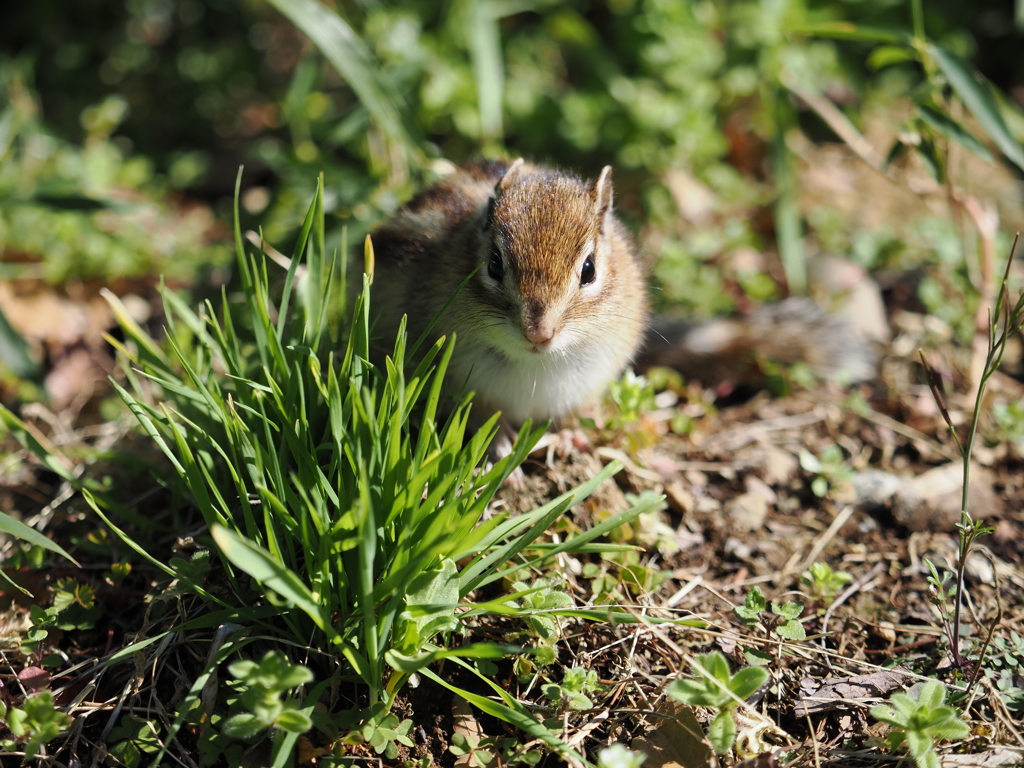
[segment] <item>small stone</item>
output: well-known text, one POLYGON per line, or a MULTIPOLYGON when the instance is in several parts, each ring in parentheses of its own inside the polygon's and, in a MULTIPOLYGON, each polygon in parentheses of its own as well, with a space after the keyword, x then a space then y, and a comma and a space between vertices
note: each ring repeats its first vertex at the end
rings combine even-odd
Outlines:
POLYGON ((762 494, 754 492, 747 492, 729 501, 725 508, 725 514, 738 531, 759 531, 763 526, 768 510, 768 502, 762 494))
POLYGON ((667 485, 665 489, 666 496, 670 509, 678 514, 685 515, 691 514, 697 505, 693 494, 689 491, 679 482, 672 482, 667 485))
POLYGON ((906 483, 907 479, 891 473, 875 469, 870 469, 858 473, 853 476, 851 483, 856 494, 856 503, 859 508, 870 510, 884 506, 895 493, 906 483))
POLYGON ((777 495, 773 489, 762 480, 755 475, 749 474, 744 477, 744 483, 747 491, 751 493, 760 494, 770 504, 775 504, 777 501, 777 495))
POLYGON ((875 630, 877 635, 890 643, 894 643, 897 639, 897 635, 895 630, 895 626, 892 622, 886 621, 879 621, 875 630))
POLYGON ((696 548, 703 547, 706 543, 705 537, 700 532, 692 532, 684 528, 680 528, 675 533, 673 539, 675 545, 681 553, 696 548))
POLYGON ((789 485, 798 473, 799 465, 797 458, 791 453, 777 446, 763 446, 760 465, 764 474, 764 480, 768 485, 776 487, 789 485))
POLYGON ((726 541, 723 548, 726 553, 740 560, 748 560, 752 553, 752 548, 736 537, 729 537, 726 541))
POLYGON ((891 331, 888 323, 881 288, 863 267, 837 256, 826 255, 809 261, 808 277, 812 284, 812 291, 831 299, 839 298, 839 304, 834 311, 836 315, 845 319, 858 334, 864 338, 887 343, 891 338, 891 331))
POLYGON ((700 514, 711 514, 720 510, 722 505, 718 500, 708 496, 698 496, 696 499, 696 506, 695 511, 700 514))
MULTIPOLYGON (((912 531, 952 531, 961 518, 962 466, 954 462, 932 469, 917 477, 905 482, 892 498, 893 515, 899 523, 912 531)), ((990 519, 1001 514, 1001 505, 993 487, 992 474, 981 467, 971 466, 969 508, 975 519, 990 519)))
POLYGON ((857 493, 851 482, 845 480, 831 486, 828 495, 831 500, 836 504, 846 505, 855 503, 857 500, 857 493))
POLYGON ((702 487, 708 485, 709 481, 707 474, 698 470, 691 469, 686 471, 684 476, 691 486, 696 487, 702 487))

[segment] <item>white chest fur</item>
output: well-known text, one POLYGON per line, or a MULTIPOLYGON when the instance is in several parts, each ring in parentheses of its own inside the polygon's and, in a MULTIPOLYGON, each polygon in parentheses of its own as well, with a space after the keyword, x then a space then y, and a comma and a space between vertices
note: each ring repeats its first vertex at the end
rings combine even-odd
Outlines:
POLYGON ((509 357, 495 348, 459 341, 452 359, 448 377, 452 389, 475 392, 477 401, 489 409, 500 410, 505 418, 517 424, 529 419, 536 421, 559 418, 574 410, 602 391, 628 362, 630 351, 590 340, 568 345, 563 349, 547 350, 536 353, 519 353, 509 357))

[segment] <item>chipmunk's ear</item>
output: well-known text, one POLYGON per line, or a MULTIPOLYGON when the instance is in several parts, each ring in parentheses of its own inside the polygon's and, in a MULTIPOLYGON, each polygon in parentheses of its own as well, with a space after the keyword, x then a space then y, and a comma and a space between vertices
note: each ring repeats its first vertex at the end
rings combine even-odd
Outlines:
POLYGON ((594 211, 598 218, 602 219, 611 211, 613 194, 611 175, 612 170, 611 166, 605 166, 597 180, 591 188, 591 194, 594 205, 594 211))
POLYGON ((508 188, 508 186, 518 173, 524 164, 523 158, 518 158, 510 165, 501 179, 497 184, 495 188, 495 196, 498 197, 508 188))

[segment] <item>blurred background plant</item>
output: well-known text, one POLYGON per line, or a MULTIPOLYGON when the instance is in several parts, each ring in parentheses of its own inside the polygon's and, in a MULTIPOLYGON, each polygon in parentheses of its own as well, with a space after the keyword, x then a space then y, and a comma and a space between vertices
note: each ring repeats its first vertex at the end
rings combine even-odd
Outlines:
MULTIPOLYGON (((90 0, 70 7, 48 0, 11 9, 0 33, 0 49, 18 56, 2 65, 8 107, 5 135, 21 130, 21 150, 3 164, 42 177, 32 195, 50 195, 49 186, 91 198, 112 184, 211 205, 226 220, 235 168, 246 163, 244 212, 261 216, 270 243, 293 240, 318 171, 327 172, 326 205, 335 245, 345 223, 352 243, 449 160, 457 162, 476 154, 519 154, 592 173, 608 162, 615 165, 620 207, 640 229, 664 306, 682 306, 688 313, 711 314, 793 290, 801 293, 806 279, 803 258, 819 250, 839 253, 871 268, 941 259, 943 240, 959 252, 956 228, 908 220, 906 232, 870 232, 798 192, 796 177, 810 140, 835 140, 833 130, 786 83, 819 92, 863 130, 882 104, 909 93, 922 70, 912 54, 868 36, 842 41, 792 33, 842 21, 910 37, 913 18, 908 3, 889 1, 762 0, 675 2, 664 0, 477 0, 315 3, 311 1, 90 0), (774 252, 776 241, 784 259, 750 259, 750 253, 774 252), (77 161, 61 155, 80 147, 77 161)), ((1014 132, 1021 129, 1015 100, 1022 94, 1021 15, 1007 1, 968 6, 951 1, 928 3, 921 27, 944 49, 973 60, 1006 95, 999 103, 1014 132)), ((138 271, 145 247, 131 248, 132 233, 111 233, 112 242, 96 245, 80 237, 82 254, 43 241, 45 227, 22 224, 37 237, 5 235, 5 249, 45 255, 45 274, 56 279, 72 267, 86 272, 105 247, 112 274, 133 258, 138 271)), ((153 265, 160 272, 191 269, 206 254, 183 243, 197 257, 153 265)), ((188 239, 188 227, 174 227, 174 237, 188 239)))

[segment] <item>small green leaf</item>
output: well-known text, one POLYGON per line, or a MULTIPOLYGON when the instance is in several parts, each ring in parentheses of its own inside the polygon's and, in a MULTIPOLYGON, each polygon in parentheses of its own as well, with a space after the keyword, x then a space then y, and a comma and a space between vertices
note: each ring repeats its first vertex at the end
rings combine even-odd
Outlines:
POLYGON ((737 729, 735 721, 730 711, 722 711, 713 719, 708 728, 707 735, 712 747, 717 754, 723 755, 729 752, 735 740, 737 729))
POLYGON ((790 620, 777 625, 774 631, 781 637, 789 640, 798 642, 806 639, 806 632, 802 624, 796 620, 790 620))
POLYGON ((929 729, 933 738, 949 740, 962 739, 967 738, 970 734, 970 728, 967 723, 961 720, 955 720, 953 721, 933 726, 929 729))
POLYGON ((576 711, 588 710, 593 708, 593 703, 589 698, 582 694, 572 694, 567 697, 567 704, 569 709, 576 711))
POLYGON ((744 657, 748 664, 752 666, 762 667, 771 663, 772 657, 769 653, 759 649, 749 648, 743 648, 744 657))
POLYGON ((919 707, 925 707, 932 709, 942 706, 946 696, 946 690, 943 684, 935 680, 931 680, 921 686, 917 696, 917 703, 919 707))
POLYGON ((746 594, 744 605, 749 609, 762 612, 767 608, 767 602, 762 591, 759 586, 755 586, 746 594))
POLYGON ((788 619, 795 619, 800 617, 803 612, 803 604, 796 602, 788 602, 781 605, 773 602, 772 607, 773 613, 788 619))
POLYGON ((811 489, 815 496, 819 498, 822 498, 827 495, 829 487, 828 480, 823 476, 819 475, 812 480, 811 485, 811 489))
POLYGON ((225 721, 222 727, 222 732, 228 736, 245 740, 249 740, 253 738, 267 727, 256 715, 249 713, 243 713, 232 716, 225 721))
POLYGON ((701 667, 714 678, 724 683, 728 683, 730 679, 730 671, 728 662, 723 654, 718 651, 714 651, 696 657, 695 663, 701 667))
POLYGON ((820 460, 806 449, 801 449, 799 455, 799 461, 800 465, 806 472, 814 474, 821 472, 822 465, 820 460))
POLYGON ((906 742, 909 752, 918 760, 927 752, 931 751, 933 744, 932 738, 926 732, 915 729, 908 729, 906 732, 906 742))
POLYGON ((291 709, 286 709, 276 718, 275 725, 291 733, 300 734, 305 732, 312 728, 313 723, 309 716, 299 710, 291 709))
POLYGON ((870 710, 871 717, 888 725, 897 726, 902 726, 905 721, 900 718, 889 708, 884 705, 875 705, 870 710))
POLYGON ((739 670, 733 678, 729 685, 729 689, 739 698, 744 700, 751 696, 767 682, 769 677, 768 673, 764 668, 751 666, 739 670))

